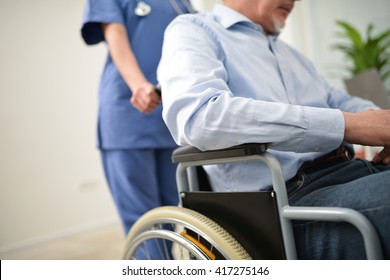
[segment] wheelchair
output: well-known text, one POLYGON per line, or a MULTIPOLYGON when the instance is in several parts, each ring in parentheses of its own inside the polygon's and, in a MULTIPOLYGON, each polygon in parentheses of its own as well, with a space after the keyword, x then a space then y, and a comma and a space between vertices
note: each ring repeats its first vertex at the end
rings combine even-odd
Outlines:
POLYGON ((180 206, 160 207, 153 209, 145 214, 134 224, 127 237, 123 258, 128 260, 143 259, 177 259, 208 260, 297 259, 295 244, 291 220, 309 220, 343 222, 347 222, 355 226, 360 232, 363 238, 367 259, 382 259, 382 250, 377 232, 367 218, 355 210, 336 207, 305 207, 289 206, 286 187, 281 167, 277 159, 267 151, 268 144, 245 144, 221 150, 207 151, 201 151, 193 147, 181 147, 175 150, 172 156, 173 163, 178 163, 176 178, 180 200, 180 206), (259 160, 264 162, 268 167, 272 176, 273 189, 268 191, 223 193, 211 191, 207 180, 207 176, 201 166, 206 165, 241 162, 259 160), (152 255, 148 250, 148 243, 158 248, 158 256, 152 255))

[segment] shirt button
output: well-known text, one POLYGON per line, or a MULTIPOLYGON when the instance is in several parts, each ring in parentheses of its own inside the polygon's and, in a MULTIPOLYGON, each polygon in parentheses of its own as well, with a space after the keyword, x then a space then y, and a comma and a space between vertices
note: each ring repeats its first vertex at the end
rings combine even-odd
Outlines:
POLYGON ((318 146, 314 148, 314 151, 318 152, 322 149, 320 148, 322 147, 318 146))

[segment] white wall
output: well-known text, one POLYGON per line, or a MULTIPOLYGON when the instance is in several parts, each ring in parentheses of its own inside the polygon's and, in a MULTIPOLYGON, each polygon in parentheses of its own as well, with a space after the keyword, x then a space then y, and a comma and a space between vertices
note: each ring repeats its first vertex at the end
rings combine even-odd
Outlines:
POLYGON ((364 34, 368 23, 373 23, 375 27, 374 33, 380 32, 386 29, 390 28, 390 1, 386 0, 373 0, 369 1, 363 0, 312 0, 296 2, 296 8, 288 22, 292 23, 285 30, 289 32, 288 41, 306 55, 314 62, 318 69, 329 81, 333 86, 344 86, 342 80, 350 76, 344 70, 346 61, 341 53, 331 49, 331 45, 340 41, 335 35, 336 32, 342 30, 336 26, 335 21, 341 19, 346 21, 355 26, 364 34))
MULTIPOLYGON (((98 81, 105 54, 105 46, 86 47, 82 42, 79 33, 83 7, 83 0, 56 1, 52 0, 0 0, 0 204, 0 251, 112 222, 117 222, 117 216, 103 177, 98 153, 95 147, 95 131, 98 81)), ((390 0, 306 0, 299 2, 282 37, 314 61, 321 73, 330 78, 334 85, 341 84, 341 77, 332 78, 330 72, 334 64, 342 61, 340 54, 330 51, 330 45, 334 42, 335 18, 343 18, 363 29, 370 20, 376 24, 379 30, 389 27, 390 0)), ((211 10, 212 5, 222 0, 193 0, 198 9, 211 10)))
POLYGON ((221 3, 224 1, 222 0, 191 0, 192 3, 196 10, 197 9, 199 11, 211 11, 213 7, 216 3, 221 3))
POLYGON ((117 221, 117 216, 103 177, 98 154, 95 144, 95 129, 97 101, 96 95, 99 77, 105 53, 105 46, 87 47, 80 40, 79 29, 82 15, 83 1, 79 0, 56 1, 50 0, 1 0, 0 8, 0 156, 0 252, 9 249, 72 232, 100 226, 106 223, 117 221))

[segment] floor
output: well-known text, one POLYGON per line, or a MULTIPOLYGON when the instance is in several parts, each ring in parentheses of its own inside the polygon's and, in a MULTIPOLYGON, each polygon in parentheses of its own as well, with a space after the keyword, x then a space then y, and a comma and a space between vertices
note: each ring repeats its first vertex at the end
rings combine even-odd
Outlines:
POLYGON ((54 240, 21 249, 0 253, 0 259, 3 260, 117 260, 121 259, 122 251, 124 247, 125 238, 124 238, 120 224, 113 224, 89 232, 85 232, 54 240))

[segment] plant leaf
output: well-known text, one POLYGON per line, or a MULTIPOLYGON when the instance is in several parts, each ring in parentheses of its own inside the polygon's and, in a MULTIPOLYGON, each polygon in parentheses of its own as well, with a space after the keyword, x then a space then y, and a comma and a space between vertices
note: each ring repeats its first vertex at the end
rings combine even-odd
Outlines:
POLYGON ((353 44, 356 48, 361 49, 363 46, 364 45, 362 37, 360 33, 356 28, 344 21, 339 20, 335 22, 338 24, 336 25, 338 25, 344 29, 344 36, 350 39, 353 44))
POLYGON ((367 40, 370 40, 372 37, 372 32, 374 28, 373 24, 369 24, 366 31, 367 40))
POLYGON ((366 29, 366 41, 356 28, 344 21, 339 20, 335 22, 341 28, 343 32, 338 31, 335 35, 339 38, 345 39, 347 41, 331 45, 331 48, 342 52, 351 63, 350 64, 347 69, 353 74, 357 74, 370 68, 376 68, 380 73, 383 81, 390 77, 389 69, 390 63, 390 28, 374 36, 374 24, 369 24, 366 29))

